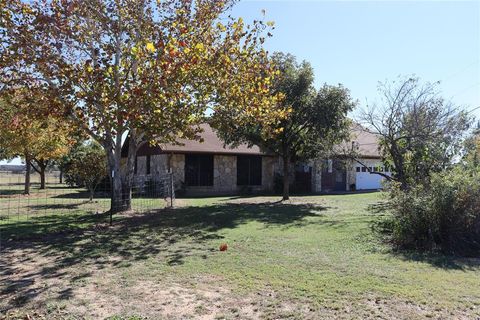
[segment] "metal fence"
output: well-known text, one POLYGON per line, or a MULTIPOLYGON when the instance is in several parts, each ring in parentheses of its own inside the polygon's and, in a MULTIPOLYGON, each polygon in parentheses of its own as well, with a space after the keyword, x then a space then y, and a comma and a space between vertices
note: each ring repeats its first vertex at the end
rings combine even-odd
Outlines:
MULTIPOLYGON (((45 188, 41 188, 39 175, 32 173, 30 191, 28 195, 24 193, 25 174, 0 172, 0 241, 12 240, 18 234, 41 232, 43 226, 50 228, 54 226, 59 231, 68 231, 68 229, 93 217, 108 216, 111 203, 111 191, 109 179, 105 179, 96 188, 92 195, 85 187, 72 186, 62 183, 58 172, 48 173, 45 179, 45 188)), ((173 206, 175 197, 171 173, 159 176, 136 177, 132 190, 132 197, 131 204, 133 212, 145 212, 159 209, 169 206, 173 206)))

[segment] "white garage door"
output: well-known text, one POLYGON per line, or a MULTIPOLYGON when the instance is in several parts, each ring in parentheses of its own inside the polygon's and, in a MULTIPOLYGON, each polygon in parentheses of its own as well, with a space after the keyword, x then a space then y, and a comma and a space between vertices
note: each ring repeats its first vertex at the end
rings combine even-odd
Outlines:
MULTIPOLYGON (((356 171, 356 189, 359 190, 378 189, 382 188, 382 182, 385 178, 378 174, 370 173, 365 167, 357 166, 356 171)), ((389 174, 389 172, 384 172, 384 167, 373 167, 372 170, 378 170, 385 174, 389 174)))

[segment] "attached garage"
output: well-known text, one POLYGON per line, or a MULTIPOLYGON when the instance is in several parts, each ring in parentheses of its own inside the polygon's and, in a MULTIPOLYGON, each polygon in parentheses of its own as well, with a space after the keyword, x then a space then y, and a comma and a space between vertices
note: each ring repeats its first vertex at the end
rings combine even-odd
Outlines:
POLYGON ((380 165, 368 167, 357 165, 356 168, 356 190, 367 190, 382 189, 382 183, 385 178, 380 175, 374 172, 380 172, 389 175, 390 173, 385 171, 385 167, 380 165))

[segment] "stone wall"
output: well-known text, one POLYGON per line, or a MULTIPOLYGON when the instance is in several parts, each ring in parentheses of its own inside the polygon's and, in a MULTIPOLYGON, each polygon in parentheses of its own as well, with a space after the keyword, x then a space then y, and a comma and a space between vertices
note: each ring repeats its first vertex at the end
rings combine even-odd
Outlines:
POLYGON ((353 160, 348 160, 345 162, 346 166, 346 190, 349 191, 353 191, 352 188, 352 186, 356 184, 356 171, 355 164, 353 160))
POLYGON ((168 161, 168 156, 164 154, 160 154, 162 155, 152 155, 151 158, 151 174, 154 175, 163 175, 167 173, 168 171, 169 166, 168 161))
POLYGON ((214 157, 214 190, 218 192, 227 193, 231 193, 237 191, 237 175, 236 156, 216 155, 214 157))
POLYGON ((168 156, 170 157, 170 163, 171 169, 173 173, 174 187, 175 190, 180 190, 184 188, 185 176, 185 155, 183 154, 172 154, 168 156))
POLYGON ((317 193, 318 193, 322 191, 322 187, 321 183, 322 179, 322 166, 323 160, 319 159, 315 159, 312 163, 312 192, 317 193))
POLYGON ((277 158, 275 157, 263 157, 262 162, 262 184, 261 189, 266 191, 268 192, 272 192, 274 188, 275 167, 277 162, 277 158))
POLYGON ((150 161, 150 174, 147 174, 147 156, 141 156, 137 157, 137 166, 135 178, 135 182, 139 183, 143 182, 147 180, 152 180, 154 181, 159 178, 159 177, 168 173, 168 159, 167 155, 161 154, 163 155, 152 155, 150 161))
MULTIPOLYGON (((237 165, 236 156, 224 155, 214 155, 214 186, 191 186, 187 187, 184 185, 185 179, 185 154, 162 154, 151 156, 151 174, 146 176, 146 156, 139 156, 137 159, 137 174, 135 180, 139 183, 148 179, 154 180, 157 177, 168 174, 170 165, 173 173, 174 187, 177 192, 183 189, 189 195, 237 194, 245 191, 245 187, 237 186, 237 165)), ((247 189, 253 192, 272 192, 274 184, 274 167, 276 163, 276 158, 272 157, 262 157, 262 186, 249 186, 247 189)))
MULTIPOLYGON (((262 185, 245 187, 237 186, 237 177, 236 156, 226 155, 214 155, 214 186, 184 187, 185 175, 185 154, 162 154, 160 155, 151 155, 151 171, 150 175, 146 175, 146 156, 139 156, 137 159, 137 174, 135 178, 136 183, 141 183, 147 180, 156 180, 168 173, 170 166, 173 173, 174 187, 177 191, 183 188, 191 195, 236 194, 247 191, 263 193, 273 192, 274 188, 274 181, 276 172, 282 174, 283 166, 282 160, 278 157, 262 157, 262 185)), ((321 184, 322 178, 322 171, 323 159, 317 159, 306 163, 312 167, 312 193, 318 193, 322 192, 321 184)), ((356 167, 360 165, 355 161, 349 159, 346 163, 346 191, 350 190, 352 185, 356 184, 356 167)), ((377 159, 361 159, 362 163, 368 166, 376 166, 381 165, 381 161, 377 159)), ((290 171, 292 183, 293 182, 295 174, 293 164, 290 171)))

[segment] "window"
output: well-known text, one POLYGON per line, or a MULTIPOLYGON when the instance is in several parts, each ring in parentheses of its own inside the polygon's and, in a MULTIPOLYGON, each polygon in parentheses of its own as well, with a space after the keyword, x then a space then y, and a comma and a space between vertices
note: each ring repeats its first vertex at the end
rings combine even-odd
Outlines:
POLYGON ((213 186, 213 155, 204 155, 187 154, 185 157, 185 182, 187 186, 213 186))
POLYGON ((262 156, 237 156, 237 185, 241 186, 244 185, 262 185, 262 156))
POLYGON ((146 173, 147 175, 151 173, 151 157, 152 156, 148 155, 146 157, 146 173))
POLYGON ((361 171, 361 167, 356 166, 358 167, 356 167, 356 172, 360 172, 361 171))
POLYGON ((362 168, 362 172, 366 172, 367 170, 367 168, 363 166, 362 168))

